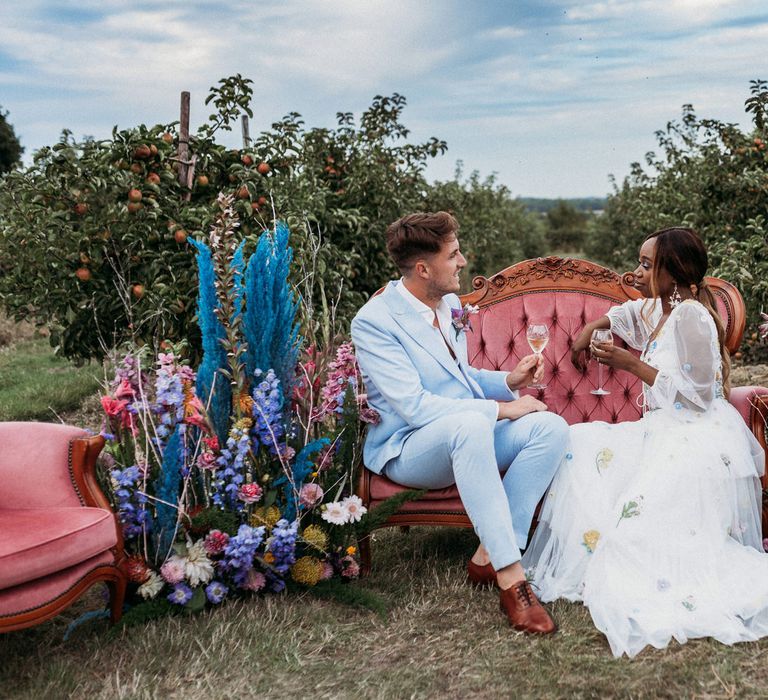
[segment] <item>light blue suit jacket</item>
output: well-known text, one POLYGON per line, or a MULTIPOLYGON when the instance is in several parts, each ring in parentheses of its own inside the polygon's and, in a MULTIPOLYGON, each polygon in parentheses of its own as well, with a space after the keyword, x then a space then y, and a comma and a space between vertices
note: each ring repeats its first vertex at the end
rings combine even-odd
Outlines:
MULTIPOLYGON (((377 473, 381 473, 388 461, 399 455, 405 440, 411 432, 441 417, 465 411, 476 411, 486 416, 494 424, 499 410, 495 402, 517 399, 517 392, 510 391, 506 382, 507 372, 477 369, 468 365, 466 336, 462 331, 457 338, 451 328, 449 340, 459 361, 453 360, 438 329, 432 329, 395 287, 401 282, 390 282, 381 294, 370 299, 353 319, 351 327, 352 338, 368 395, 368 404, 379 412, 382 420, 376 425, 369 425, 364 448, 364 460, 367 467, 377 473)), ((461 308, 459 297, 451 293, 443 298, 451 308, 461 308)))

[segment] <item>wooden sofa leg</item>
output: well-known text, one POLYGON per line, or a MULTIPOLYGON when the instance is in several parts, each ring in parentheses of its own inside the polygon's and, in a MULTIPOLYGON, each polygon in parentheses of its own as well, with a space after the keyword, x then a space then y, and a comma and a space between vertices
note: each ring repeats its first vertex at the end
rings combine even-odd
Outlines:
POLYGON ((360 577, 366 577, 370 575, 371 569, 371 535, 369 534, 358 540, 358 544, 360 555, 361 568, 360 577))
POLYGON ((108 580, 107 583, 110 595, 110 620, 113 625, 118 623, 121 619, 123 610, 127 586, 127 578, 124 574, 112 580, 108 580))

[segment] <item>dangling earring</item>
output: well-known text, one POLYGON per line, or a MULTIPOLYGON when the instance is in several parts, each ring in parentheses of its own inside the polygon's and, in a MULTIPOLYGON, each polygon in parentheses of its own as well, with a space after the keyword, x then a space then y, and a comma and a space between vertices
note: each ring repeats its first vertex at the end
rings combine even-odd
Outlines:
POLYGON ((669 298, 669 302, 670 306, 674 308, 682 302, 682 299, 678 291, 677 285, 675 281, 673 291, 669 298))

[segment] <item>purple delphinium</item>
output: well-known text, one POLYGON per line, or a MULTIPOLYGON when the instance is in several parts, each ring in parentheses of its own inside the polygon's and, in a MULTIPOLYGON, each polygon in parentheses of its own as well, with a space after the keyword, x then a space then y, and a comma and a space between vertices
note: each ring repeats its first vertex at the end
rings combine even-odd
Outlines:
POLYGON ((244 473, 245 459, 251 447, 251 441, 247 430, 242 426, 236 424, 231 430, 224 449, 222 449, 216 461, 211 483, 212 489, 212 498, 215 504, 221 508, 227 508, 239 512, 243 510, 244 504, 238 497, 239 490, 244 481, 244 473))
POLYGON ((253 398, 254 402, 252 412, 255 421, 252 433, 255 440, 269 449, 272 454, 277 454, 282 448, 280 443, 284 435, 282 420, 283 398, 279 380, 272 369, 268 370, 265 376, 258 368, 255 372, 255 381, 259 382, 253 390, 253 398))
POLYGON ((114 492, 117 503, 118 516, 123 528, 123 536, 128 540, 136 537, 146 530, 150 530, 151 518, 146 506, 147 502, 147 497, 137 489, 137 483, 143 474, 137 465, 121 469, 113 469, 110 474, 117 487, 114 492))
POLYGON ((255 528, 245 524, 240 524, 237 535, 230 537, 224 551, 223 566, 228 570, 234 572, 233 579, 238 586, 242 586, 246 583, 249 570, 253 568, 254 559, 257 551, 264 539, 265 527, 261 526, 255 528))
POLYGON ((193 593, 189 586, 183 583, 177 583, 174 587, 173 591, 167 596, 167 599, 174 604, 185 605, 192 597, 193 593))
POLYGON ((278 574, 285 574, 295 562, 296 539, 298 526, 298 520, 291 523, 284 519, 280 519, 273 528, 272 533, 267 544, 267 549, 274 555, 274 561, 271 566, 278 574))
POLYGON ((183 419, 184 413, 184 393, 182 379, 176 368, 175 358, 172 353, 165 354, 160 353, 158 362, 159 367, 156 373, 155 388, 156 405, 155 410, 158 416, 157 434, 161 439, 167 437, 175 424, 183 419))
POLYGON ((219 604, 227 594, 229 589, 222 583, 218 581, 212 581, 205 589, 206 596, 209 601, 214 604, 219 604))

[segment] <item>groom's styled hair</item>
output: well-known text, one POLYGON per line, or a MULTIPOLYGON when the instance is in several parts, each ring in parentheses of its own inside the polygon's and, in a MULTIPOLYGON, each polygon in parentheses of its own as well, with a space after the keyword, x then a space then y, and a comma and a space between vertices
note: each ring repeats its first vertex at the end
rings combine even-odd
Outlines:
POLYGON ((386 245, 389 254, 400 271, 404 275, 410 271, 419 258, 439 252, 444 240, 457 233, 459 225, 456 219, 450 214, 444 211, 433 213, 414 213, 402 217, 388 226, 385 233, 386 245))

